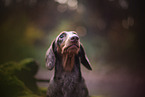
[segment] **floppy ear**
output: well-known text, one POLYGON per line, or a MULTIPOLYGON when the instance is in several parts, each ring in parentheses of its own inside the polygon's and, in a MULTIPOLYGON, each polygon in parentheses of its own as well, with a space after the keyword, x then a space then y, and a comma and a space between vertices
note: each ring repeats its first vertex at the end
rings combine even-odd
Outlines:
POLYGON ((55 47, 55 41, 53 41, 50 46, 46 53, 45 60, 46 58, 46 68, 50 70, 52 70, 53 69, 55 65, 56 59, 54 51, 55 47))
POLYGON ((87 55, 86 55, 83 47, 81 43, 80 47, 80 51, 79 52, 80 56, 79 54, 81 61, 81 62, 87 69, 92 70, 91 65, 87 57, 87 55))

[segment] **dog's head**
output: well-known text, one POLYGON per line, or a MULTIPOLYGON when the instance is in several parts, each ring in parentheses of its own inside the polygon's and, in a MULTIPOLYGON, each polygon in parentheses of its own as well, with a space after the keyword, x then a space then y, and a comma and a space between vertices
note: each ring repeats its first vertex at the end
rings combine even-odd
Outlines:
POLYGON ((78 52, 80 48, 80 44, 79 37, 76 32, 72 31, 68 32, 64 31, 60 33, 56 39, 57 49, 58 52, 62 54, 67 54, 68 53, 70 55, 74 54, 78 54, 78 52))
POLYGON ((83 47, 81 43, 80 44, 80 40, 78 34, 74 31, 64 31, 60 33, 55 40, 54 40, 49 48, 46 53, 46 67, 50 70, 52 70, 55 65, 57 59, 55 59, 59 57, 58 56, 62 57, 62 62, 64 63, 62 63, 64 70, 69 71, 71 71, 73 67, 75 59, 76 54, 80 58, 81 62, 87 69, 92 70, 91 66, 90 65, 89 61, 86 55, 85 54, 84 48, 83 47))

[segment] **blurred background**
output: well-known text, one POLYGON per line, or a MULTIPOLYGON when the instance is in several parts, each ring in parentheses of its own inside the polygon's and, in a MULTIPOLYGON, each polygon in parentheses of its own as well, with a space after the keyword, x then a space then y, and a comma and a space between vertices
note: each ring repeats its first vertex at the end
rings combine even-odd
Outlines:
MULTIPOLYGON (((144 36, 145 30, 145 7, 143 1, 131 0, 0 0, 0 64, 12 61, 18 62, 24 59, 28 58, 32 58, 39 63, 40 69, 35 78, 42 78, 49 79, 53 73, 46 70, 45 65, 45 53, 48 48, 50 44, 61 31, 65 31, 74 30, 80 35, 81 41, 85 48, 85 50, 92 65, 93 71, 87 71, 82 65, 82 71, 89 89, 90 95, 100 97, 143 97, 145 89, 144 85, 145 73, 145 40, 144 36)), ((47 87, 47 85, 38 84, 39 87, 47 87)))

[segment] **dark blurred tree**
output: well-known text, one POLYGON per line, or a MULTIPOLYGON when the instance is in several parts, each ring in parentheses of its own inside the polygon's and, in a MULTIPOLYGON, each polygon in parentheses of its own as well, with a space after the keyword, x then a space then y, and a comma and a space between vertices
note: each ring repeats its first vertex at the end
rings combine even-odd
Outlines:
MULTIPOLYGON (((130 74, 131 79, 135 79, 139 78, 139 80, 141 80, 136 84, 132 83, 130 89, 127 91, 132 91, 132 93, 127 93, 128 96, 125 97, 129 97, 144 96, 144 92, 145 90, 144 86, 145 84, 141 82, 140 81, 144 82, 145 80, 145 75, 144 77, 145 69, 145 47, 144 42, 145 40, 144 35, 145 29, 144 24, 145 26, 145 21, 144 16, 145 18, 145 11, 144 13, 145 8, 144 3, 143 1, 131 0, 83 0, 79 0, 85 5, 87 10, 84 16, 84 18, 86 22, 86 26, 88 27, 88 31, 91 35, 91 39, 95 38, 97 36, 104 37, 109 45, 108 53, 104 56, 106 63, 106 65, 110 65, 112 68, 116 68, 109 72, 112 72, 120 68, 127 69, 130 74)), ((97 44, 93 44, 96 45, 97 48, 97 44)))
POLYGON ((41 50, 42 47, 45 46, 45 42, 44 42, 46 34, 54 28, 55 28, 59 18, 56 9, 57 3, 52 0, 1 0, 0 3, 0 46, 1 44, 0 52, 1 54, 0 59, 0 63, 7 62, 5 61, 16 60, 14 61, 20 60, 27 57, 34 57, 39 55, 36 55, 37 49, 41 50))
POLYGON ((144 66, 145 60, 144 62, 145 50, 144 42, 145 40, 144 35, 143 35, 145 30, 144 25, 145 23, 144 18, 145 14, 144 12, 145 8, 142 1, 130 0, 94 0, 96 1, 88 0, 78 0, 80 1, 85 5, 87 10, 85 14, 84 18, 86 22, 86 26, 88 27, 88 32, 92 35, 96 36, 97 35, 103 37, 108 40, 108 41, 110 48, 109 52, 106 57, 109 61, 121 63, 128 63, 124 65, 127 65, 132 68, 137 69, 138 67, 138 70, 142 69, 144 66))

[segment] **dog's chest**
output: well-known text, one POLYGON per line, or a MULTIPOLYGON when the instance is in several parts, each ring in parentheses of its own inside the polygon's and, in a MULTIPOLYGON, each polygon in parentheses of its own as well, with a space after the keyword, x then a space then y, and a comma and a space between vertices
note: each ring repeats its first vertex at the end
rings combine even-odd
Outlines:
POLYGON ((72 89, 70 90, 74 89, 79 82, 80 78, 78 74, 71 73, 67 73, 65 72, 61 75, 61 79, 60 82, 62 86, 62 88, 66 89, 70 89, 68 90, 72 89))

